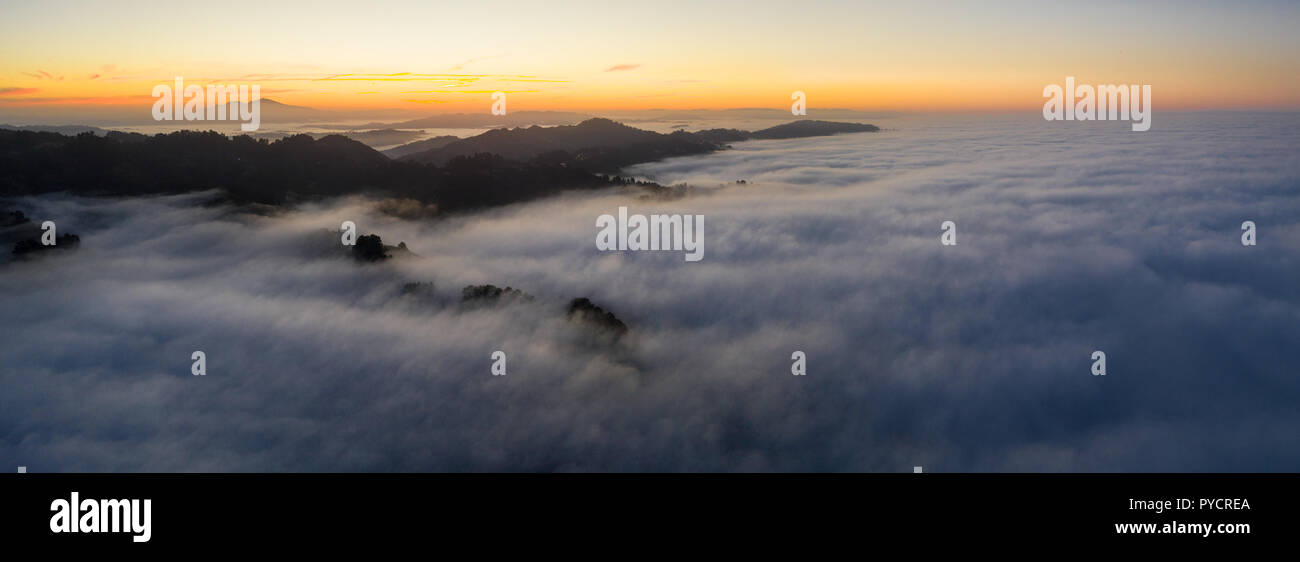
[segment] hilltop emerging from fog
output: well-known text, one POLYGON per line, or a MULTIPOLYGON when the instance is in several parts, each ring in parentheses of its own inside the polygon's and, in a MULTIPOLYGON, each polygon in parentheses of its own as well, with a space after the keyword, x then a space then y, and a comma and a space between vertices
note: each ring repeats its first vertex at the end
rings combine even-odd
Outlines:
POLYGON ((183 131, 151 136, 135 133, 109 132, 101 136, 88 132, 74 136, 33 130, 0 130, 0 197, 64 191, 82 195, 129 195, 174 194, 213 189, 223 190, 233 202, 281 205, 304 200, 354 194, 411 199, 439 212, 454 212, 502 205, 538 198, 569 189, 588 189, 625 184, 627 180, 610 176, 631 165, 672 157, 703 154, 728 148, 726 143, 751 139, 791 138, 879 130, 872 125, 818 121, 801 121, 753 132, 725 129, 663 134, 631 127, 606 119, 594 118, 569 126, 498 129, 465 139, 442 137, 401 146, 385 155, 358 141, 334 134, 318 139, 299 134, 272 142, 243 135, 230 137, 214 132, 183 131))
POLYGON ((726 148, 726 143, 754 139, 779 139, 821 136, 840 133, 879 131, 874 125, 820 121, 798 121, 754 132, 731 129, 711 129, 695 133, 680 131, 664 134, 638 129, 605 118, 593 118, 576 125, 549 127, 534 126, 526 128, 496 129, 471 138, 445 143, 412 153, 403 146, 388 151, 390 155, 401 154, 400 159, 415 162, 443 164, 457 157, 487 152, 516 160, 540 160, 580 167, 595 172, 616 173, 623 167, 670 157, 700 154, 726 148))

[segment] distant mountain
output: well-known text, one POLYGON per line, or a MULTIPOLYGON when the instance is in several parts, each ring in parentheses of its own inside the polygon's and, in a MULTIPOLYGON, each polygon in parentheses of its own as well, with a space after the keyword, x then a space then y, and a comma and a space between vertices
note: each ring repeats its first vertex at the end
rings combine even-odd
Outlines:
POLYGON ((307 135, 297 135, 284 139, 272 146, 279 146, 282 150, 291 151, 298 147, 304 152, 311 152, 318 159, 331 159, 331 165, 345 164, 362 167, 382 165, 388 160, 382 155, 360 142, 341 135, 329 135, 315 139, 307 135))
MULTIPOLYGON (((332 118, 332 113, 308 107, 285 104, 268 98, 261 98, 259 104, 260 120, 261 124, 276 123, 292 123, 318 121, 332 118)), ((232 102, 227 104, 226 109, 227 120, 237 121, 239 116, 239 102, 232 102)), ((229 121, 207 120, 184 121, 180 123, 224 123, 229 121)))
POLYGON ((304 106, 285 104, 269 98, 260 98, 260 105, 263 110, 268 108, 279 111, 291 111, 317 114, 324 113, 320 110, 304 106))
MULTIPOLYGON (((702 109, 686 110, 652 109, 606 115, 615 119, 629 121, 668 121, 695 122, 719 119, 742 120, 787 120, 791 118, 791 112, 787 109, 765 108, 733 108, 718 110, 706 110, 702 109)), ((808 109, 808 117, 826 120, 832 119, 843 120, 871 120, 896 117, 901 113, 894 111, 862 111, 847 109, 814 107, 808 109)))
MULTIPOLYGON (((258 104, 259 124, 264 128, 269 124, 316 122, 339 118, 332 112, 308 107, 285 104, 268 98, 261 98, 258 104)), ((235 100, 224 104, 225 119, 215 119, 220 114, 215 106, 210 114, 205 108, 205 119, 158 121, 148 118, 148 113, 144 114, 148 121, 139 121, 132 124, 170 124, 179 129, 199 130, 205 128, 227 126, 233 127, 244 121, 240 120, 240 109, 242 104, 235 100)))
POLYGON ((671 157, 706 153, 725 148, 727 143, 751 139, 774 139, 819 136, 850 132, 872 132, 880 130, 873 125, 806 120, 764 129, 753 133, 734 129, 715 129, 694 133, 679 130, 666 134, 638 129, 605 118, 593 118, 571 126, 498 129, 442 146, 400 156, 401 160, 439 165, 461 156, 483 153, 497 154, 508 159, 524 161, 536 159, 546 163, 570 166, 601 173, 615 173, 629 165, 671 157))
POLYGON ((735 129, 712 129, 700 131, 695 134, 711 141, 724 143, 758 139, 782 139, 824 136, 844 133, 867 132, 878 132, 879 128, 875 125, 811 120, 800 120, 752 132, 735 129))
POLYGON ((480 135, 450 143, 443 147, 406 155, 401 160, 441 165, 456 157, 484 153, 496 154, 512 160, 526 161, 545 155, 548 162, 573 164, 591 171, 615 172, 622 166, 674 156, 705 153, 722 147, 684 132, 665 134, 633 128, 604 118, 592 118, 577 125, 490 130, 480 135))
MULTIPOLYGON (((390 129, 378 129, 380 130, 357 131, 349 131, 337 133, 372 147, 389 146, 408 143, 413 139, 422 137, 425 133, 421 131, 390 129)), ((318 138, 325 136, 312 134, 318 138)))
POLYGON ((345 130, 396 128, 419 128, 474 129, 524 127, 536 125, 550 126, 576 124, 593 116, 584 114, 556 111, 520 111, 498 116, 487 113, 461 113, 436 115, 396 122, 372 122, 359 125, 325 124, 320 127, 345 130))
POLYGON ((394 128, 469 128, 538 126, 549 126, 574 124, 590 118, 592 116, 577 113, 554 111, 520 111, 498 116, 487 113, 466 113, 438 115, 383 125, 394 128))
POLYGON ((869 125, 812 121, 797 122, 751 133, 733 130, 661 133, 637 129, 607 119, 593 118, 576 125, 499 129, 393 160, 358 141, 337 134, 317 139, 303 133, 273 141, 242 135, 231 137, 215 132, 182 131, 152 136, 111 131, 103 136, 81 134, 73 136, 47 132, 0 130, 0 198, 62 191, 85 195, 132 195, 173 194, 218 189, 234 202, 273 205, 291 204, 303 200, 365 193, 395 202, 391 207, 425 216, 505 205, 552 195, 565 190, 628 186, 652 190, 663 186, 613 176, 624 166, 670 157, 705 153, 727 148, 726 141, 750 138, 787 138, 879 129, 869 125))
MULTIPOLYGON (((343 136, 355 140, 373 148, 382 147, 393 147, 426 136, 425 132, 417 130, 400 130, 392 129, 370 130, 358 130, 348 129, 323 132, 298 132, 298 129, 290 130, 277 130, 273 129, 247 133, 239 132, 258 140, 274 141, 300 134, 307 134, 317 139, 332 135, 343 136)), ((333 129, 332 127, 320 127, 322 128, 333 129)))
POLYGON ((824 136, 842 133, 867 132, 878 132, 880 129, 876 125, 809 120, 800 120, 753 132, 751 137, 757 139, 785 139, 820 136, 824 136))
POLYGON ((752 138, 752 132, 736 129, 723 129, 719 128, 699 131, 693 134, 710 141, 723 144, 733 142, 740 142, 752 138))
POLYGON ((46 132, 57 133, 68 135, 74 135, 89 132, 101 136, 105 135, 110 131, 98 127, 75 125, 62 125, 56 126, 40 125, 17 126, 6 124, 0 124, 0 129, 22 131, 46 132))
POLYGON ((409 143, 383 151, 381 152, 391 158, 396 159, 411 154, 438 149, 443 147, 453 142, 460 140, 460 138, 452 135, 444 135, 409 143))

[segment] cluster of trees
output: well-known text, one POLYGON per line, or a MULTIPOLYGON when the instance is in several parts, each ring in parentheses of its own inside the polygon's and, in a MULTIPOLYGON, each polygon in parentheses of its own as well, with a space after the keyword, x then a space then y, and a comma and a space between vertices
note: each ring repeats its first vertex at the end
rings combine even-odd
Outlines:
POLYGON ((30 222, 30 220, 23 212, 15 210, 11 211, 5 210, 0 212, 0 228, 6 228, 25 224, 30 222))
POLYGON ((80 242, 80 237, 71 233, 61 234, 54 238, 54 244, 47 246, 42 243, 42 237, 49 235, 44 231, 36 226, 22 211, 5 209, 0 209, 0 244, 12 245, 11 254, 16 257, 28 256, 49 250, 69 250, 77 248, 80 242))
POLYGON ((384 260, 391 257, 382 241, 381 237, 375 234, 359 236, 352 248, 352 253, 354 258, 359 261, 366 262, 375 262, 384 260))
POLYGON ((462 303, 485 304, 494 304, 504 301, 532 301, 534 297, 517 289, 508 286, 504 288, 489 284, 482 285, 470 285, 462 289, 462 303))
MULTIPOLYGON (((576 298, 569 302, 566 308, 567 317, 602 331, 607 331, 617 339, 627 333, 628 327, 613 314, 596 305, 587 298, 576 298)), ((504 288, 489 284, 467 286, 462 289, 461 305, 471 304, 480 305, 493 305, 517 301, 528 302, 534 300, 533 296, 508 286, 504 288)))
POLYGON ((628 330, 627 326, 613 314, 592 303, 588 298, 579 298, 571 300, 567 308, 567 313, 569 318, 586 322, 593 326, 608 331, 617 338, 623 336, 628 330))
POLYGON ((74 234, 69 233, 58 235, 55 239, 55 245, 43 245, 39 238, 29 238, 17 241, 14 245, 11 253, 16 256, 21 256, 51 250, 69 250, 77 248, 80 242, 80 237, 74 234))

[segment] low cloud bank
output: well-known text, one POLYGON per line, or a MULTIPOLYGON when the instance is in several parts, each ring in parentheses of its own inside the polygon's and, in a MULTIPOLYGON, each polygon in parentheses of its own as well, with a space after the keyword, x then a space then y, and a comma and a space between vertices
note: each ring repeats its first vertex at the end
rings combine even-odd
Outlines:
POLYGON ((905 122, 883 133, 737 144, 733 151, 638 166, 638 175, 726 188, 672 201, 641 200, 610 192, 576 194, 440 221, 403 220, 375 211, 386 204, 347 198, 262 217, 204 204, 213 194, 119 200, 46 197, 15 202, 35 222, 51 217, 83 241, 75 252, 0 265, 0 308, 9 327, 0 347, 0 456, 33 471, 813 470, 818 471, 1083 471, 1300 471, 1300 224, 1300 121, 1292 114, 1188 114, 1166 116, 1147 134, 1117 126, 995 118, 905 122), (705 214, 705 259, 687 264, 677 252, 602 253, 594 247, 595 218, 624 205, 633 213, 705 214), (335 231, 345 219, 416 255, 370 265, 337 256, 335 231), (617 343, 598 338, 566 316, 565 305, 581 296, 616 314, 630 329, 617 343), (461 287, 486 283, 519 288, 537 299, 494 306, 458 307, 461 287), (1092 350, 1106 351, 1108 376, 1090 376, 1092 350), (958 245, 939 245, 941 221, 957 223, 958 245), (189 375, 193 350, 207 353, 207 377, 189 375), (790 376, 792 351, 807 353, 808 376, 790 376), (1240 223, 1258 224, 1258 246, 1240 245, 1240 223), (490 354, 507 353, 508 376, 492 377, 490 354), (402 293, 409 282, 433 282, 429 299, 402 293))

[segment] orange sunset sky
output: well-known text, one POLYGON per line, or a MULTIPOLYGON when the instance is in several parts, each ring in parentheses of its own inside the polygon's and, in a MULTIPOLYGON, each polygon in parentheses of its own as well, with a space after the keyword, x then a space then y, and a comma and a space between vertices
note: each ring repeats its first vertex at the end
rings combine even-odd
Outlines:
POLYGON ((251 5, 137 1, 133 2, 5 2, 0 12, 0 117, 50 116, 62 108, 103 108, 148 112, 151 88, 181 75, 190 84, 259 84, 265 97, 286 103, 328 109, 398 109, 420 114, 485 110, 495 90, 510 93, 510 110, 611 110, 763 107, 788 108, 791 91, 806 91, 809 106, 872 110, 1039 110, 1044 86, 1074 75, 1078 83, 1151 84, 1159 109, 1298 109, 1300 100, 1300 6, 1291 2, 1150 2, 1146 3, 950 2, 267 2, 251 5))

